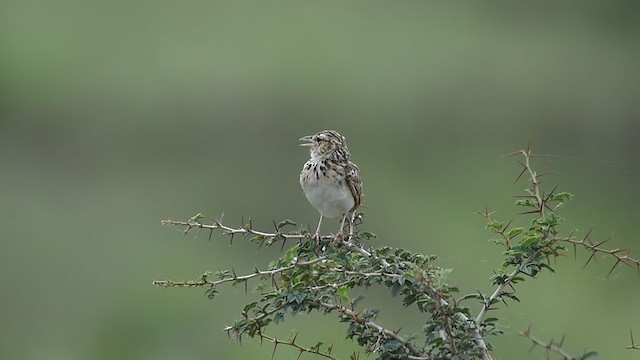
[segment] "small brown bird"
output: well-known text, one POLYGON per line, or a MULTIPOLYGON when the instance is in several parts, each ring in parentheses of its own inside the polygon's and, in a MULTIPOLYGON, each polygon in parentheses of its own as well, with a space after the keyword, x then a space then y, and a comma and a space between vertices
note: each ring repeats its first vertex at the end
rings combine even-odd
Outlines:
MULTIPOLYGON (((320 237, 320 228, 324 217, 332 218, 343 215, 339 230, 336 235, 336 239, 342 239, 344 225, 348 215, 360 206, 363 193, 363 188, 358 166, 351 161, 351 156, 347 146, 345 137, 332 130, 325 130, 313 135, 305 136, 299 139, 304 142, 301 146, 308 147, 310 151, 310 158, 304 165, 300 175, 300 183, 308 201, 320 212, 320 217, 314 238, 319 241, 320 237)), ((350 234, 353 230, 352 218, 350 219, 350 234)))

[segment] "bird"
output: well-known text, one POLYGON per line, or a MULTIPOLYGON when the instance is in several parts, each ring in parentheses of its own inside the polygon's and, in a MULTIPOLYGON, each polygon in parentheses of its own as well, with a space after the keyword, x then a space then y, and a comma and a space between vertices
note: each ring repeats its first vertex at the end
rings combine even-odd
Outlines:
MULTIPOLYGON (((313 238, 319 242, 321 238, 320 231, 323 218, 334 218, 342 215, 340 227, 335 236, 335 240, 342 240, 344 227, 348 214, 353 213, 361 205, 363 194, 363 187, 359 167, 351 161, 351 155, 348 149, 345 137, 333 130, 324 130, 315 134, 302 137, 300 146, 309 148, 310 158, 303 166, 299 180, 304 193, 307 199, 320 214, 320 218, 313 238)), ((350 218, 350 234, 353 234, 353 218, 350 218)))

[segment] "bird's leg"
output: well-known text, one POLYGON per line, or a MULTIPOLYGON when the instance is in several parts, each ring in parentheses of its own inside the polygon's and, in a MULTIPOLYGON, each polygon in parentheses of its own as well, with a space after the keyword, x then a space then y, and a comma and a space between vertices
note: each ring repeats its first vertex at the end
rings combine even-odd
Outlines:
POLYGON ((356 213, 354 210, 351 214, 350 220, 349 223, 349 237, 352 237, 354 234, 354 225, 356 213))
POLYGON ((346 219, 348 215, 348 213, 345 213, 341 221, 339 230, 337 234, 335 236, 335 241, 337 242, 342 240, 343 236, 343 231, 346 219))
POLYGON ((321 238, 320 233, 321 224, 323 219, 323 215, 321 213, 320 217, 315 234, 313 235, 313 239, 314 239, 319 243, 321 238))

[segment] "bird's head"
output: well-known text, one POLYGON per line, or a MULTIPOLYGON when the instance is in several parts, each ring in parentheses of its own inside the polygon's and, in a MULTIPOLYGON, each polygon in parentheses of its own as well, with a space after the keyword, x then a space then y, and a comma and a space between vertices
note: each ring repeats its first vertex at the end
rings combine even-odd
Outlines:
POLYGON ((341 135, 337 132, 332 130, 324 130, 315 134, 302 137, 298 140, 304 142, 299 146, 308 147, 312 158, 324 158, 333 156, 348 157, 349 152, 348 151, 345 137, 341 135))

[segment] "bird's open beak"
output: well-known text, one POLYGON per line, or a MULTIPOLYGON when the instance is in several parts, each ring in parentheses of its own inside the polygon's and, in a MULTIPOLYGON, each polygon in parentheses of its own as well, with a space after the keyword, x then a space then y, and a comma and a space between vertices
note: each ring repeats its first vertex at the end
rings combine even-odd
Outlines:
POLYGON ((304 141, 304 143, 301 143, 300 146, 305 147, 309 147, 313 146, 312 134, 307 136, 305 136, 299 139, 299 141, 304 141))

